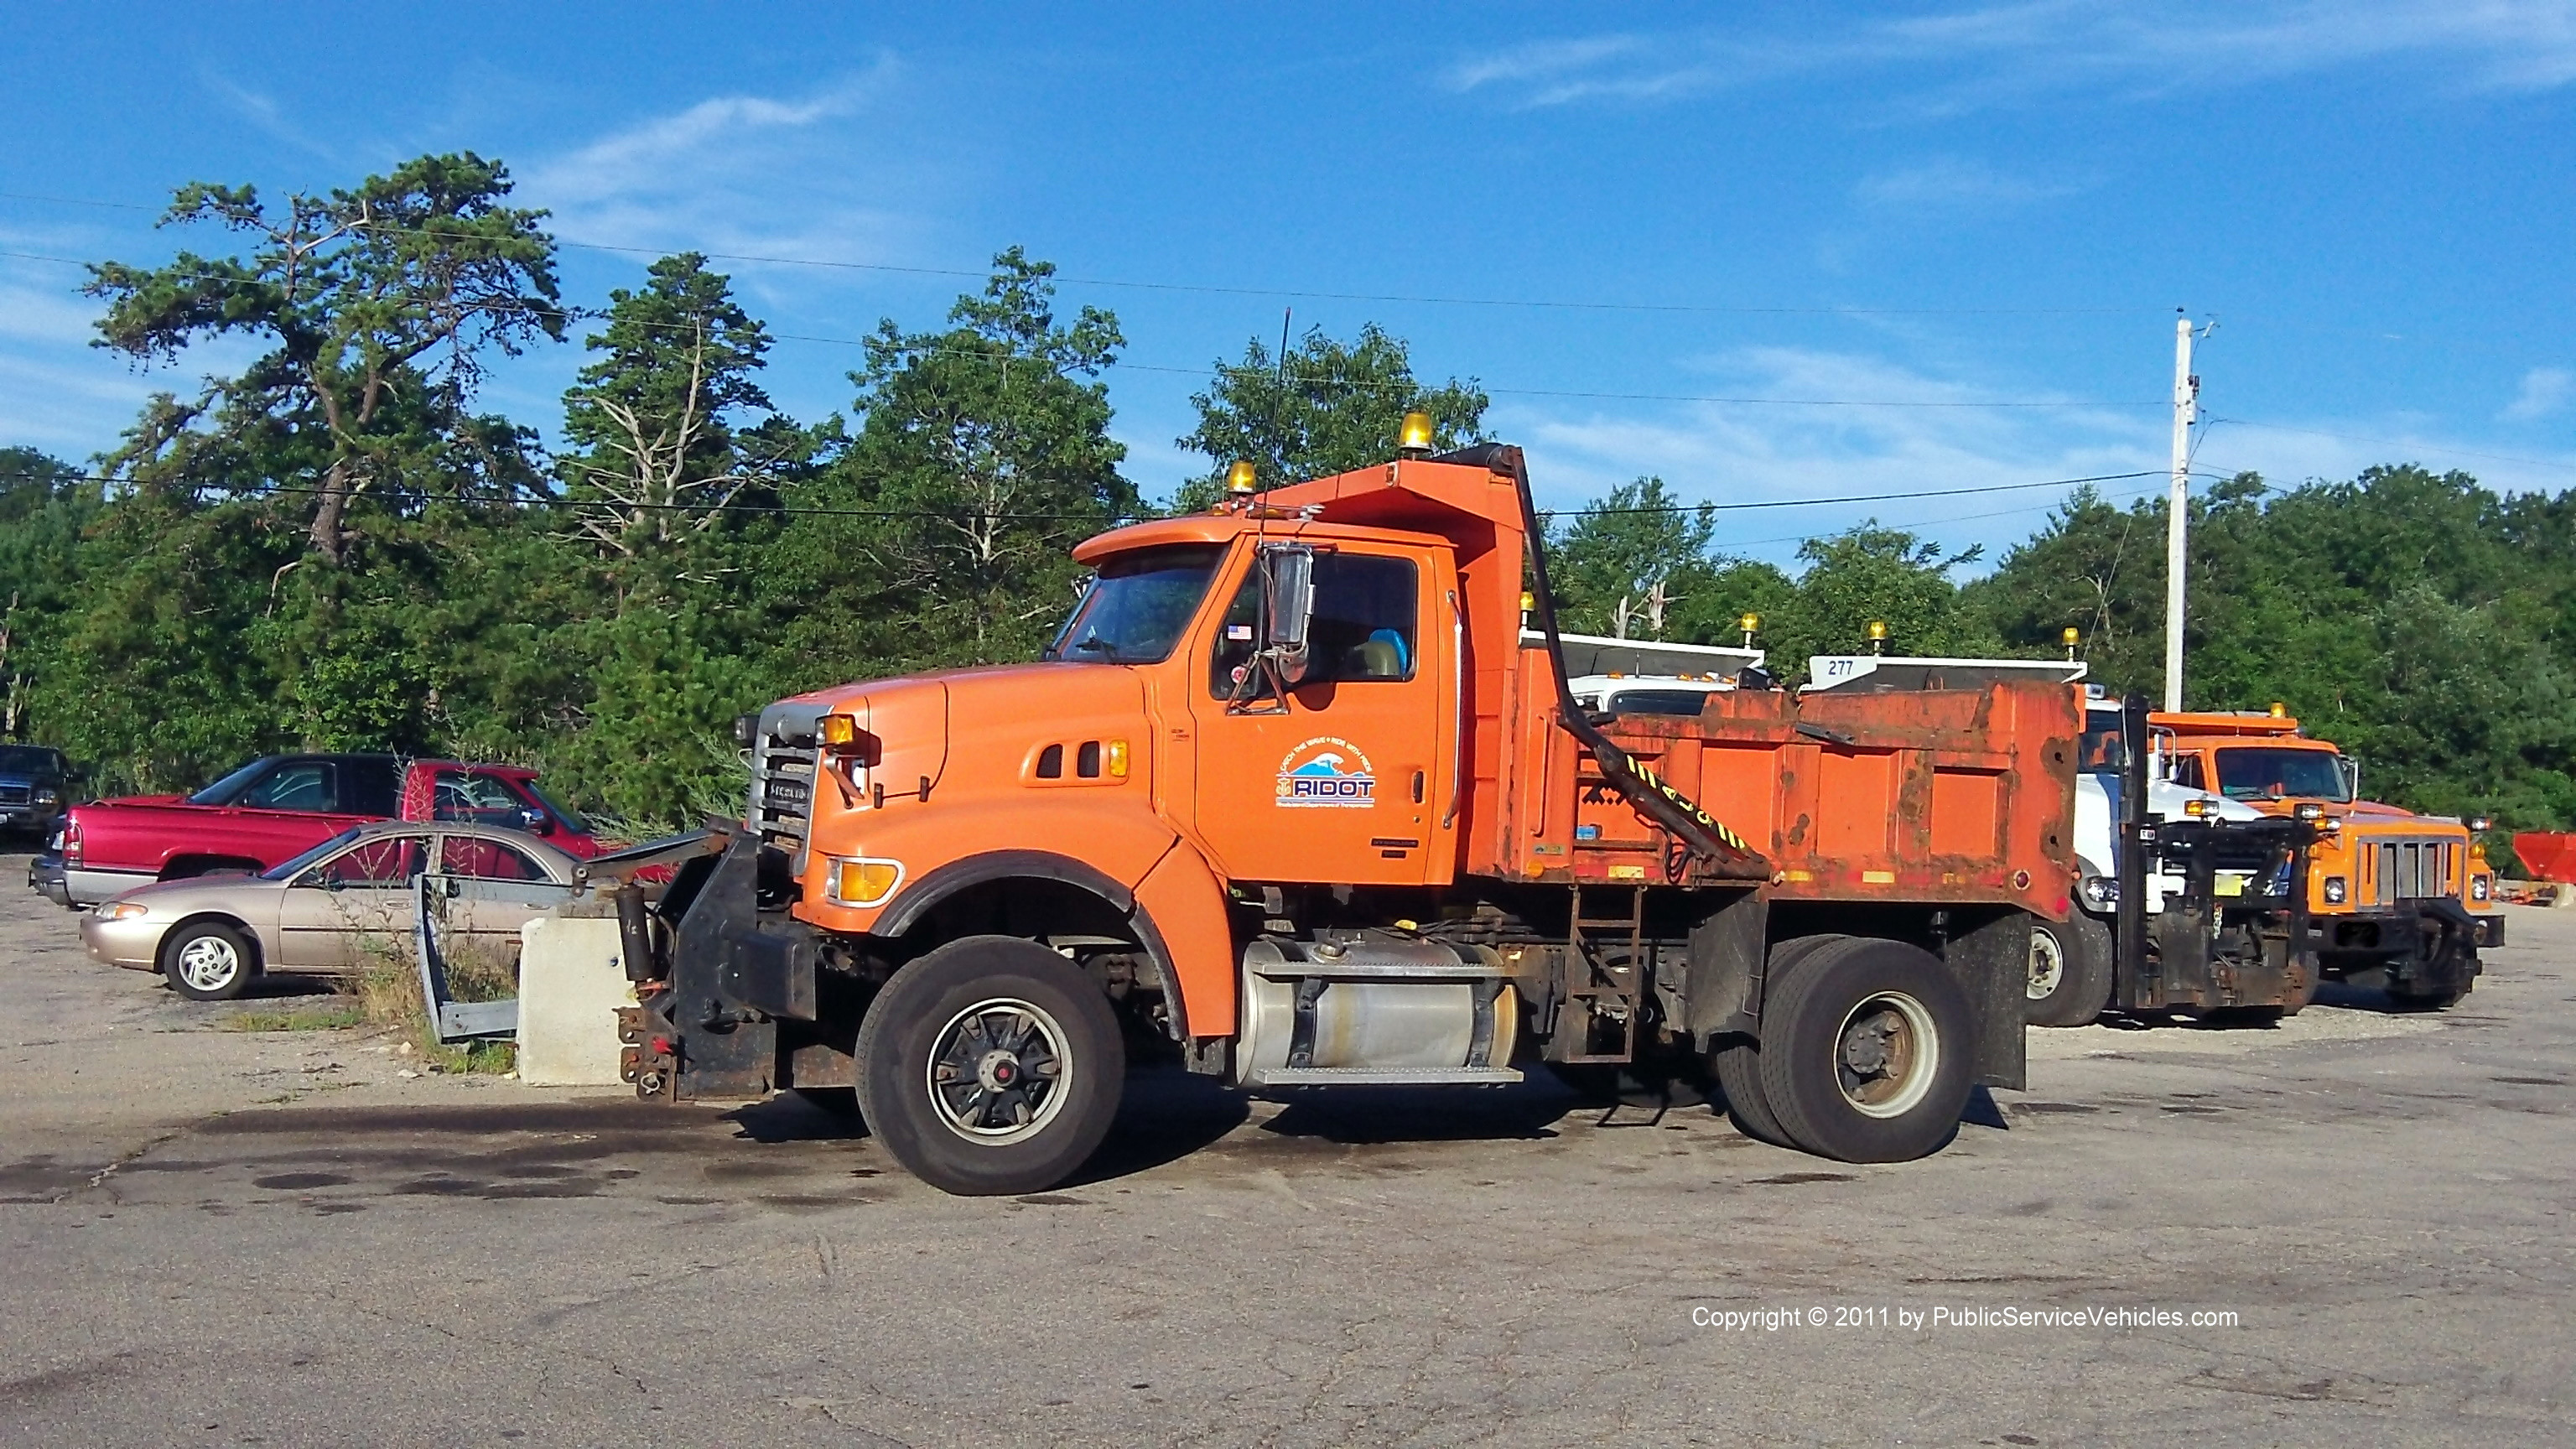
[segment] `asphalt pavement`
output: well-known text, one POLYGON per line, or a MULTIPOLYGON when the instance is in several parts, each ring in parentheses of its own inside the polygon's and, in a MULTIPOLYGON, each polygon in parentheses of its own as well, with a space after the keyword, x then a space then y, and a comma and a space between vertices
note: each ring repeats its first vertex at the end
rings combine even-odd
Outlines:
POLYGON ((16 886, 23 860, 0 861, 0 1440, 33 1444, 1832 1444, 2563 1444, 2576 1441, 2576 1258, 2567 1216, 2576 1183, 2576 913, 2517 909, 2477 991, 2450 1013, 2400 1016, 2355 992, 2266 1031, 2171 1025, 2032 1033, 2032 1091, 1983 1098, 1949 1150, 1911 1165, 1845 1166, 1746 1141, 1706 1108, 1601 1110, 1544 1086, 1250 1103, 1177 1075, 1139 1079, 1111 1145, 1075 1185, 1018 1199, 954 1200, 910 1180, 845 1121, 793 1099, 744 1108, 648 1108, 625 1097, 436 1075, 364 1031, 241 1033, 144 976, 89 964, 68 915, 16 886))

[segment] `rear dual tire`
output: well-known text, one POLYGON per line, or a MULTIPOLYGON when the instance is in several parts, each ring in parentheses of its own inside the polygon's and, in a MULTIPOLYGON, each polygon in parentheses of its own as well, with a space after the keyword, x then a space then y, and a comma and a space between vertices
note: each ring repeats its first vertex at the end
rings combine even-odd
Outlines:
POLYGON ((1901 942, 1855 937, 1822 937, 1790 942, 1775 952, 1768 975, 1759 1044, 1735 1044, 1719 1054, 1718 1070, 1735 1121, 1748 1135, 1846 1162, 1904 1162, 1937 1151, 1953 1137, 1971 1085, 1972 1021, 1965 994, 1945 965, 1927 951, 1901 942))
POLYGON ((1060 954, 1025 939, 982 935, 945 944, 898 970, 868 1007, 856 1043, 856 1099, 869 1130, 906 1169, 937 1188, 959 1195, 1017 1194, 1054 1187, 1076 1172, 1105 1138, 1123 1093, 1125 1055, 1116 1015, 1098 985, 1060 954))
MULTIPOLYGON (((1731 1120, 1740 1133, 1771 1145, 1796 1148, 1767 1099, 1760 1068, 1760 1042, 1753 1037, 1739 1036, 1731 1038, 1714 1053, 1716 1074, 1731 1120)), ((1766 965, 1765 982, 1780 982, 1802 959, 1821 949, 1853 938, 1831 934, 1794 938, 1774 948, 1766 965)))

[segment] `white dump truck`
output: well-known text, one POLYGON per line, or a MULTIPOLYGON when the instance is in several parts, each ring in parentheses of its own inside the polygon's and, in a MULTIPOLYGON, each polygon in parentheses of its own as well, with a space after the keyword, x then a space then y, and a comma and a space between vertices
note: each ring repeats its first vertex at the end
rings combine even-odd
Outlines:
POLYGON ((1958 688, 2007 679, 2053 680, 2084 693, 2086 727, 2079 754, 2075 801, 2075 846, 2081 869, 2065 920, 2035 922, 2027 991, 2032 1025, 2087 1025, 2107 1009, 2267 1015, 2294 1013, 2312 996, 2319 975, 2304 905, 2305 854, 2321 822, 2269 816, 2241 802, 2172 781, 2170 763, 2150 748, 2143 702, 2127 705, 2087 683, 2083 661, 1908 657, 1869 654, 1810 657, 1808 693, 1958 688), (2133 819, 2124 802, 2140 798, 2146 806, 2133 819), (2135 925, 2124 919, 2123 904, 2135 902, 2135 925))

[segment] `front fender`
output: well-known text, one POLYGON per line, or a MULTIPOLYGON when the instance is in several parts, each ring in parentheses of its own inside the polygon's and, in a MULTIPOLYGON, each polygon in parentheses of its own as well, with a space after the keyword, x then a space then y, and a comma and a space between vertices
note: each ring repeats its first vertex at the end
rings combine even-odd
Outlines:
POLYGON ((900 927, 888 922, 916 920, 940 892, 996 876, 959 874, 964 863, 1009 854, 1043 856, 1070 863, 1122 893, 1113 903, 1127 909, 1136 888, 1179 838, 1168 824, 1144 811, 1099 809, 1095 800, 1084 802, 1039 801, 1004 809, 981 805, 960 810, 903 800, 846 818, 847 830, 817 836, 810 846, 798 916, 828 930, 853 934, 900 935, 900 927), (895 894, 873 907, 832 903, 827 890, 831 855, 891 860, 903 867, 895 894), (1000 842, 1026 843, 1023 850, 995 850, 1000 842))

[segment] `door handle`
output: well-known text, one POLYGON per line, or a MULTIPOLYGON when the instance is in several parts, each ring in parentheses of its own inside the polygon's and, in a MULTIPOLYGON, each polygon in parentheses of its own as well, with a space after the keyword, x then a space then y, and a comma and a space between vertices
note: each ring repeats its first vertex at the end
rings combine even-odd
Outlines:
POLYGON ((1424 803, 1426 796, 1426 772, 1417 768, 1411 775, 1411 795, 1412 803, 1419 805, 1424 803))

